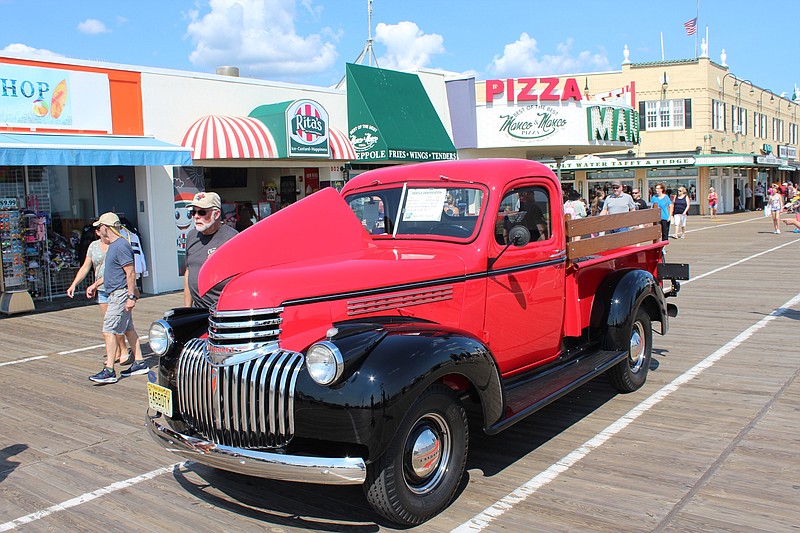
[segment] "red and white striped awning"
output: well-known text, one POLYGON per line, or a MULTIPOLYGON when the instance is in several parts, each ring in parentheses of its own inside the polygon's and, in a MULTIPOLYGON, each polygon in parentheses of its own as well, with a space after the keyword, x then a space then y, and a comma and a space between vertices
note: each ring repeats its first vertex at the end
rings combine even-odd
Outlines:
POLYGON ((346 134, 340 130, 331 126, 329 129, 329 139, 331 150, 331 159, 336 160, 355 161, 357 157, 355 149, 346 134))
POLYGON ((192 148, 192 160, 221 159, 273 159, 278 157, 278 151, 276 143, 268 128, 259 120, 248 117, 209 115, 199 119, 188 128, 181 143, 184 147, 192 148))

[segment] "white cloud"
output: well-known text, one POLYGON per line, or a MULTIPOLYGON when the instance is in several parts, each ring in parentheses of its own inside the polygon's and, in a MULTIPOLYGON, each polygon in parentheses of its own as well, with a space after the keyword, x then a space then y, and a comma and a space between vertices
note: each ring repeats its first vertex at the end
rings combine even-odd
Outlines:
POLYGON ((588 51, 581 51, 576 55, 572 55, 573 39, 569 38, 564 42, 558 44, 556 48, 558 53, 554 55, 540 55, 537 40, 523 32, 518 40, 505 46, 502 56, 495 56, 488 68, 489 72, 495 75, 510 76, 539 75, 554 75, 579 72, 589 70, 605 70, 611 68, 606 54, 593 54, 588 51))
POLYGON ((89 18, 78 24, 77 28, 79 32, 86 34, 93 35, 103 33, 107 33, 111 31, 106 27, 104 23, 98 20, 89 18))
MULTIPOLYGON (((323 72, 333 65, 338 55, 333 44, 324 40, 321 34, 299 36, 294 25, 296 0, 210 0, 210 13, 202 15, 197 11, 189 12, 191 21, 186 32, 195 47, 189 58, 193 64, 207 68, 228 65, 239 66, 243 71, 275 76, 289 77, 323 72)), ((308 12, 314 11, 310 1, 304 0, 301 5, 308 12)))
POLYGON ((38 49, 19 43, 12 43, 1 49, 0 48, 0 53, 18 55, 40 57, 64 57, 63 55, 46 49, 38 49))
POLYGON ((438 34, 424 34, 414 22, 403 21, 393 25, 378 23, 374 40, 386 46, 386 54, 378 59, 378 65, 382 68, 398 70, 411 70, 422 67, 428 66, 433 55, 442 53, 446 50, 443 45, 443 37, 438 34))

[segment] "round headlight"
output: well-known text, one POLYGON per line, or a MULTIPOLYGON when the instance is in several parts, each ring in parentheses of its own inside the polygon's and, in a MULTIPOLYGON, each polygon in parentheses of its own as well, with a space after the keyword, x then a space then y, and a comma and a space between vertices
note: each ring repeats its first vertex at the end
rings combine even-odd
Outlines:
POLYGON ((329 385, 335 382, 342 374, 344 365, 342 355, 338 348, 332 343, 328 341, 322 341, 311 346, 307 352, 306 357, 306 366, 310 375, 314 381, 321 385, 329 385))
POLYGON ((160 319, 159 321, 153 322, 149 330, 149 344, 154 353, 161 356, 167 353, 171 348, 174 341, 174 337, 172 329, 168 323, 160 319))

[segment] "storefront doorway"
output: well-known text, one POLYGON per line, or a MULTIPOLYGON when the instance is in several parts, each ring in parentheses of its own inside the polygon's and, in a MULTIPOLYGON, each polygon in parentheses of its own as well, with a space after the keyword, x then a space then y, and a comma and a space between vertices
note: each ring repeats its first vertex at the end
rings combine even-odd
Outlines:
POLYGON ((136 202, 135 171, 134 167, 110 166, 104 167, 95 167, 95 173, 97 197, 97 212, 101 214, 107 212, 114 212, 128 220, 134 227, 138 229, 136 202))

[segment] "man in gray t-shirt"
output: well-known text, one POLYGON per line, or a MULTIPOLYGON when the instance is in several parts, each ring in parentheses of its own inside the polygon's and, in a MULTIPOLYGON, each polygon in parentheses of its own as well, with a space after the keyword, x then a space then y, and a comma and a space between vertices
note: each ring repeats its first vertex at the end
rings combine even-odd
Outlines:
POLYGON ((222 223, 221 200, 218 194, 211 192, 198 192, 188 207, 195 228, 187 235, 186 248, 186 269, 184 277, 184 306, 202 307, 212 309, 216 306, 224 284, 217 285, 201 296, 198 289, 198 276, 200 269, 210 255, 214 253, 217 248, 238 234, 236 230, 222 223))
POLYGON ((623 213, 636 210, 636 205, 632 197, 622 191, 622 187, 620 181, 614 181, 612 184, 612 194, 609 194, 606 198, 600 215, 623 213))

